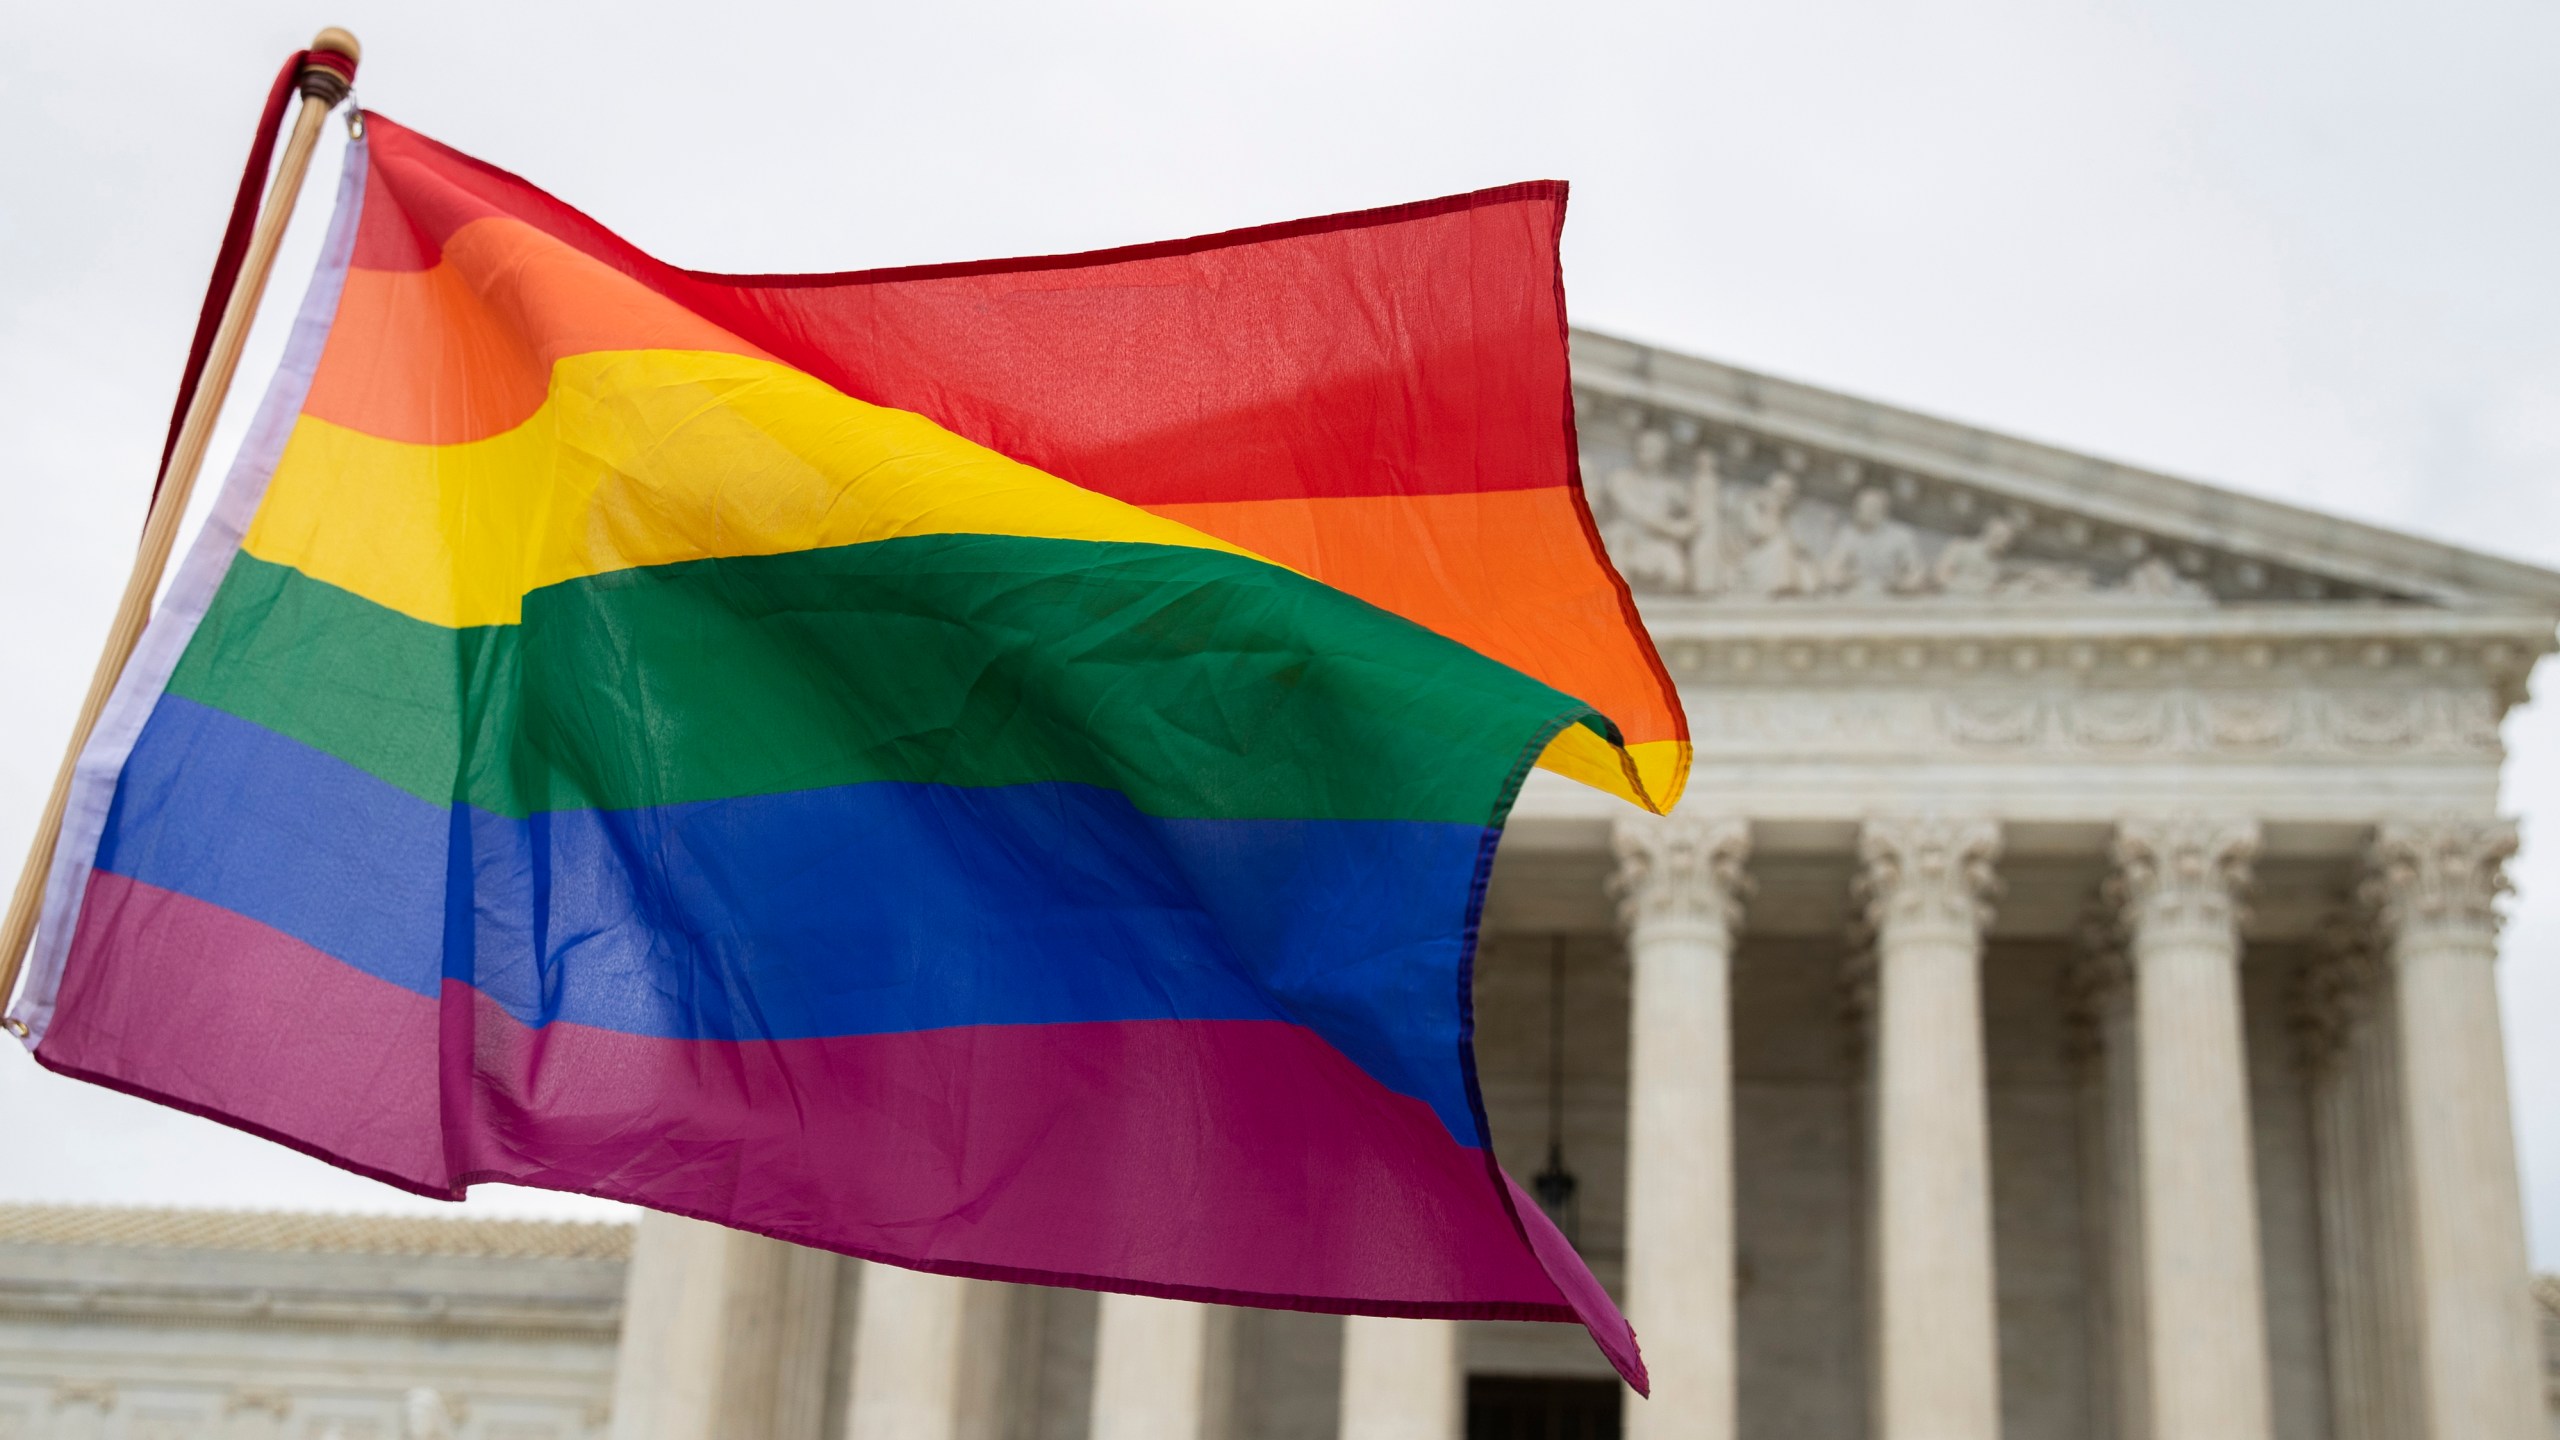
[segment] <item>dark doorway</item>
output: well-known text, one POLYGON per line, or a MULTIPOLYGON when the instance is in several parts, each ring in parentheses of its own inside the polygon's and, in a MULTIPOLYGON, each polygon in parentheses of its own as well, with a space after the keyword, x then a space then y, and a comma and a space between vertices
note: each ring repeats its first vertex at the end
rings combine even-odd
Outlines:
POLYGON ((1622 1387, 1614 1380, 1498 1376, 1470 1377, 1467 1389, 1466 1440, 1620 1440, 1622 1387))

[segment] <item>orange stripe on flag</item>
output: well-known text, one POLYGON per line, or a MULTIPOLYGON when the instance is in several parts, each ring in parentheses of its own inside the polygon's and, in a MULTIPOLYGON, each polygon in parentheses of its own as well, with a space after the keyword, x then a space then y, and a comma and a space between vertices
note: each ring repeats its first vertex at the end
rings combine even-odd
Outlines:
POLYGON ((602 352, 656 350, 726 353, 770 360, 767 352, 592 257, 514 218, 486 218, 469 223, 447 239, 440 263, 413 271, 349 270, 335 327, 306 399, 305 413, 375 438, 427 445, 485 440, 524 423, 541 407, 558 360, 602 352))
POLYGON ((1621 724, 1630 743, 1684 739, 1679 717, 1664 704, 1662 685, 1639 632, 1624 624, 1618 592, 1592 560, 1572 494, 1563 488, 1449 494, 1257 500, 1152 506, 1152 511, 1315 577, 1533 675, 1591 705, 1621 724))

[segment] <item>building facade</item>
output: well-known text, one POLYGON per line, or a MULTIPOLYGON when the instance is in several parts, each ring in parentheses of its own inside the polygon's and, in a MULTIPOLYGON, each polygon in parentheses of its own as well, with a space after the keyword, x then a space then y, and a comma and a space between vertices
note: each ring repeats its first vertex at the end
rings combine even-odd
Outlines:
MULTIPOLYGON (((2518 833, 2497 811, 2502 723, 2560 622, 2560 575, 1594 335, 1574 337, 1584 473, 1596 518, 1685 694, 1699 759, 1681 815, 1663 822, 1541 774, 1522 796, 1499 858, 1476 983, 1480 1069, 1499 1154, 1550 1201, 1643 1337, 1657 1397, 1623 1400, 1588 1340, 1568 1327, 1342 1319, 960 1281, 865 1265, 661 1216, 639 1223, 615 1339, 542 1340, 585 1388, 526 1435, 942 1440, 1451 1440, 1457 1436, 2088 1440, 2516 1440, 2548 1430, 2542 1324, 2527 1272, 2494 980, 2499 898, 2518 833)), ((429 1380, 379 1390, 374 1421, 498 1436, 492 1404, 429 1380)), ((56 1387, 0 1378, 0 1416, 68 1413, 95 1366, 56 1387)), ((23 1434, 326 1434, 301 1417, 279 1430, 24 1429, 23 1434)))
POLYGON ((572 1224, 0 1205, 0 1440, 570 1440, 607 1434, 631 1228, 621 1224, 572 1224))

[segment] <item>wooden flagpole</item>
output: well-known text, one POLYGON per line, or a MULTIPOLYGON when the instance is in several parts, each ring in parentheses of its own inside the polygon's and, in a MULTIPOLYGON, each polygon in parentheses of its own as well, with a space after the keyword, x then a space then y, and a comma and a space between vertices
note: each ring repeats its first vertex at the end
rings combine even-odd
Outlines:
POLYGON ((255 229, 165 470, 125 588, 0 931, 0 1003, 13 993, 37 922, 78 759, 145 628, 184 513, 300 189, 323 121, 345 95, 361 48, 352 34, 332 26, 315 36, 298 76, 302 102, 258 216, 255 229))

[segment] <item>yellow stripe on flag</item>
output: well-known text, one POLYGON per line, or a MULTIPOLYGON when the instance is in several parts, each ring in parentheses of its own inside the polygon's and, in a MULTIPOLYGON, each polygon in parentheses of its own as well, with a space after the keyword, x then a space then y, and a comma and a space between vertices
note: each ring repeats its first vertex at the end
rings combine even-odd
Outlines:
POLYGON ((526 423, 485 440, 439 446, 383 440, 305 415, 296 425, 245 540, 247 551, 416 618, 449 627, 516 623, 527 591, 582 576, 703 558, 764 555, 928 534, 991 534, 1197 547, 1250 556, 1251 552, 1019 463, 906 411, 866 404, 790 367, 748 356, 696 351, 644 350, 576 355, 553 365, 549 397, 526 423))
POLYGON ((1538 767, 1616 795, 1660 813, 1667 813, 1666 797, 1676 798, 1685 786, 1692 750, 1688 742, 1671 740, 1637 742, 1627 746, 1624 755, 1601 736, 1584 726, 1574 725, 1560 732, 1539 757, 1538 767), (1630 761, 1636 773, 1632 781, 1627 773, 1630 761))

